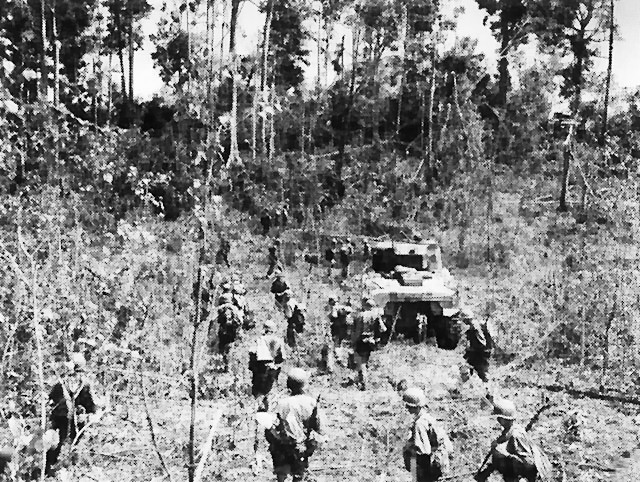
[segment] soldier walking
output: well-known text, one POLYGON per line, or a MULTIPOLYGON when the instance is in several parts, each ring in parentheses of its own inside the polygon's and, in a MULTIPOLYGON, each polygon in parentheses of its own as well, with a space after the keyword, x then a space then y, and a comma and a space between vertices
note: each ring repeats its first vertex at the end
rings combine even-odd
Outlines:
POLYGON ((278 379, 281 370, 281 366, 286 356, 284 345, 280 337, 276 337, 277 324, 272 320, 267 320, 264 325, 264 334, 258 339, 254 348, 249 354, 249 369, 252 373, 252 393, 255 398, 262 397, 262 402, 259 411, 267 411, 269 406, 268 395, 278 379))
POLYGON ((337 239, 333 238, 331 241, 330 245, 325 251, 325 260, 328 265, 328 272, 327 277, 331 277, 333 273, 333 269, 335 265, 336 261, 337 239))
POLYGON ((353 252, 353 246, 351 243, 351 239, 347 238, 341 247, 339 252, 341 267, 341 272, 342 278, 347 278, 349 274, 349 266, 353 252))
POLYGON ((468 345, 464 356, 473 371, 475 371, 480 379, 487 384, 488 381, 488 374, 490 363, 490 358, 493 351, 493 328, 489 320, 482 321, 475 318, 473 314, 470 310, 464 309, 460 312, 461 319, 468 327, 466 335, 468 340, 468 345))
POLYGON ((53 473, 53 467, 58 461, 63 444, 68 438, 73 442, 82 433, 83 429, 89 421, 89 416, 97 412, 97 405, 94 400, 92 389, 86 378, 86 361, 82 353, 74 353, 70 361, 65 364, 66 373, 53 387, 49 395, 49 399, 51 410, 49 416, 51 428, 58 432, 59 440, 57 446, 49 449, 46 454, 46 473, 50 475, 53 473))
POLYGON ((495 399, 493 413, 496 417, 503 430, 500 436, 492 443, 490 456, 492 460, 486 468, 482 468, 475 476, 475 480, 485 482, 494 471, 501 474, 505 482, 520 482, 522 478, 528 482, 549 481, 551 474, 551 466, 549 461, 537 444, 534 443, 524 427, 516 422, 516 407, 512 401, 505 399, 495 399))
MULTIPOLYGON (((225 292, 220 297, 218 301, 219 305, 217 311, 216 319, 218 324, 218 351, 222 358, 224 371, 228 371, 228 357, 232 343, 238 338, 243 321, 243 316, 234 302, 232 292, 225 292)), ((214 340, 212 334, 213 323, 209 324, 209 340, 214 340)))
POLYGON ((297 346, 297 335, 301 334, 304 330, 306 315, 306 307, 298 302, 295 298, 290 298, 285 302, 283 311, 287 321, 286 342, 289 347, 294 348, 297 346))
POLYGON ((376 308, 375 304, 371 298, 365 297, 362 302, 362 312, 355 316, 351 337, 351 341, 353 350, 353 367, 358 373, 356 382, 361 390, 366 390, 368 377, 367 368, 371 353, 376 349, 380 341, 380 337, 386 330, 386 326, 382 317, 382 311, 376 308))
POLYGON ((433 482, 439 480, 448 471, 452 449, 451 441, 445 431, 428 412, 426 406, 426 398, 423 390, 417 387, 410 387, 403 393, 403 400, 408 411, 414 418, 410 437, 404 448, 403 453, 405 468, 411 472, 412 482, 433 482))
POLYGON ((300 482, 304 480, 309 464, 309 459, 315 451, 318 445, 318 436, 322 431, 321 415, 319 411, 319 398, 315 399, 305 393, 309 378, 309 373, 299 368, 294 368, 288 373, 287 387, 291 395, 279 401, 275 411, 277 420, 273 427, 266 430, 265 434, 273 462, 274 471, 277 482, 284 482, 290 475, 294 482, 300 482))
POLYGON ((272 245, 268 249, 268 263, 269 265, 267 273, 267 277, 271 276, 278 268, 281 268, 280 261, 280 239, 275 239, 272 245))
POLYGON ((268 210, 265 208, 262 212, 261 216, 260 221, 262 228, 262 235, 264 236, 268 236, 269 234, 272 222, 271 216, 268 210))
POLYGON ((330 297, 327 304, 329 325, 332 341, 332 346, 328 353, 327 370, 332 371, 335 364, 336 351, 341 345, 343 341, 349 339, 349 330, 351 323, 351 307, 337 302, 335 298, 330 297))
POLYGON ((282 272, 278 271, 271 286, 270 291, 274 296, 276 304, 282 311, 286 303, 291 297, 291 293, 289 285, 284 276, 282 272))
POLYGON ((220 239, 218 251, 216 253, 216 264, 221 265, 225 265, 226 267, 230 267, 230 263, 228 257, 230 253, 231 246, 229 241, 225 236, 221 236, 220 239))

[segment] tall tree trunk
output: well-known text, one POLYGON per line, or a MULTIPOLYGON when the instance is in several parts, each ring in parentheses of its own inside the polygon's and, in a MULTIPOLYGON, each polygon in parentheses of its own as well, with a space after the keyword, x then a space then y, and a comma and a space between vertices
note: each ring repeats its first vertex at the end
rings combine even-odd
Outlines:
POLYGON ((121 87, 122 99, 125 103, 127 99, 126 78, 125 66, 124 57, 124 50, 122 46, 120 46, 118 52, 119 61, 120 65, 121 73, 121 87))
POLYGON ((59 74, 60 52, 60 44, 58 38, 57 26, 56 11, 56 0, 52 0, 52 37, 54 52, 54 71, 53 102, 56 107, 59 103, 59 92, 60 94, 59 85, 59 74))
POLYGON ((408 32, 408 19, 407 6, 403 4, 402 9, 401 30, 400 35, 401 39, 400 43, 401 49, 401 74, 398 98, 397 101, 396 136, 399 135, 401 124, 401 118, 402 102, 405 79, 406 48, 408 32))
POLYGON ((263 160, 266 155, 268 142, 267 135, 267 115, 266 110, 269 96, 267 84, 268 85, 269 64, 268 62, 270 46, 270 39, 271 25, 273 17, 274 0, 269 0, 267 8, 267 15, 263 31, 263 47, 262 70, 261 75, 260 88, 262 95, 262 107, 263 113, 261 127, 262 146, 261 144, 263 160))
POLYGON ((502 8, 500 16, 500 25, 501 47, 498 69, 499 71, 499 84, 498 101, 500 106, 505 106, 508 99, 508 93, 510 86, 509 65, 509 61, 507 56, 509 47, 511 32, 509 26, 509 22, 504 8, 502 8))
POLYGON ((48 41, 46 27, 46 0, 40 0, 41 12, 40 11, 41 31, 41 36, 42 48, 40 57, 41 71, 41 79, 40 92, 42 101, 46 102, 48 98, 48 72, 47 61, 48 41))
POLYGON ((238 70, 236 50, 236 38, 237 22, 240 0, 231 0, 230 36, 230 48, 232 84, 231 128, 231 132, 229 164, 233 164, 240 161, 237 126, 238 118, 237 114, 238 104, 238 91, 237 78, 238 70))
POLYGON ((128 99, 130 104, 134 103, 133 102, 134 72, 134 47, 133 24, 134 20, 132 15, 129 19, 128 32, 128 49, 129 71, 129 90, 128 99))
POLYGON ((610 0, 609 11, 609 28, 608 51, 608 63, 606 81, 603 118, 603 123, 601 137, 600 141, 601 145, 605 145, 608 128, 608 112, 610 97, 610 90, 612 73, 613 51, 614 39, 615 21, 614 0, 610 0))

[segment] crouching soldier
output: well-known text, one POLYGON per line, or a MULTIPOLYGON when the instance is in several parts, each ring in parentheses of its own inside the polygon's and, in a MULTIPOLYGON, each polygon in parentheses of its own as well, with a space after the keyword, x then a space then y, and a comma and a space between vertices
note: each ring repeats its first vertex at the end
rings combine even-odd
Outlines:
POLYGON ((489 320, 481 321, 475 318, 470 310, 462 309, 459 316, 468 327, 467 332, 468 345, 464 356, 467 362, 483 382, 488 382, 488 374, 490 363, 490 358, 493 351, 493 328, 489 320))
POLYGON ((285 358, 285 352, 282 340, 275 335, 276 325, 271 319, 264 323, 264 333, 257 341, 254 349, 249 355, 249 369, 252 373, 252 393, 255 398, 264 397, 259 411, 267 411, 269 406, 268 399, 268 395, 278 379, 281 370, 281 366, 285 358))
POLYGON ((516 413, 515 405, 510 400, 502 399, 495 399, 493 412, 503 429, 502 433, 492 444, 491 455, 491 461, 487 467, 479 471, 475 476, 475 480, 485 482, 494 471, 501 474, 505 482, 520 482, 523 478, 528 482, 549 481, 551 474, 551 466, 549 461, 538 446, 534 443, 524 427, 515 421, 516 413))
POLYGON ((354 317, 354 321, 351 338, 353 353, 353 357, 351 365, 358 373, 357 382, 361 390, 365 390, 367 383, 367 367, 371 354, 377 347, 380 341, 380 337, 386 330, 386 326, 383 319, 381 310, 375 308, 375 304, 372 299, 365 297, 362 302, 362 307, 363 311, 354 317))
POLYGON ((294 368, 288 373, 287 386, 291 395, 278 402, 275 411, 277 419, 273 427, 266 430, 265 434, 273 462, 274 471, 277 482, 283 482, 291 475, 293 482, 300 482, 304 480, 309 464, 309 459, 316 449, 318 444, 317 437, 321 432, 321 416, 319 412, 319 398, 315 399, 306 394, 305 388, 309 379, 309 373, 299 368, 294 368))
MULTIPOLYGON (((228 371, 228 357, 230 350, 231 344, 235 342, 239 335, 242 324, 242 314, 238 308, 234 303, 232 293, 227 292, 220 295, 216 318, 218 325, 218 351, 222 358, 224 371, 228 371)), ((214 339, 212 335, 213 323, 209 325, 209 334, 210 346, 213 345, 212 340, 214 339)))
POLYGON ((431 415, 427 411, 425 394, 420 388, 410 387, 403 393, 403 401, 410 414, 414 416, 410 437, 403 451, 403 455, 406 469, 411 472, 412 482, 431 482, 439 480, 449 469, 452 444, 447 434, 431 415))
POLYGON ((68 439, 73 443, 81 434, 88 421, 90 415, 96 413, 97 408, 90 384, 86 381, 86 361, 83 355, 79 353, 74 353, 70 361, 65 364, 66 373, 53 387, 49 395, 49 399, 51 410, 49 416, 51 428, 58 432, 59 440, 57 446, 49 449, 46 454, 46 472, 50 475, 53 471, 53 466, 57 463, 64 442, 68 439))

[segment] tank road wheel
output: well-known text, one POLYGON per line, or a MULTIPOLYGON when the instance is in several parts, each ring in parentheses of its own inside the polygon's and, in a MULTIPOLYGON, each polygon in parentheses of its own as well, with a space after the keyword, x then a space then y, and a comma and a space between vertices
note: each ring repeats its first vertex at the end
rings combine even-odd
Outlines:
POLYGON ((437 346, 442 349, 451 350, 456 348, 462 336, 462 327, 459 321, 456 317, 451 318, 442 316, 437 324, 436 335, 437 346))

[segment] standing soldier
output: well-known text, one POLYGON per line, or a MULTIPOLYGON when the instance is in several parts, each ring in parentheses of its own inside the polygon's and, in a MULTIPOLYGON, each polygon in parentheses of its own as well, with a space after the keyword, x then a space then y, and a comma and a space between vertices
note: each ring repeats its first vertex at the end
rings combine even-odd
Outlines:
POLYGON ((263 397, 260 411, 267 411, 269 405, 268 400, 268 396, 273 386, 277 381, 281 370, 281 366, 285 358, 285 353, 282 339, 274 335, 277 329, 276 322, 269 320, 264 323, 264 333, 257 341, 254 349, 249 355, 249 369, 252 373, 252 393, 254 397, 263 397))
MULTIPOLYGON (((232 293, 228 292, 222 294, 219 299, 219 304, 216 319, 218 323, 218 351, 222 358, 224 371, 228 371, 228 357, 230 350, 231 344, 235 342, 239 334, 243 321, 241 312, 234 303, 232 293)), ((214 323, 210 323, 209 328, 209 340, 213 339, 211 331, 214 323)))
POLYGON ((478 375, 481 380, 486 383, 488 382, 488 374, 490 363, 490 359, 493 349, 493 328, 489 320, 481 321, 476 319, 471 311, 467 309, 460 310, 460 317, 468 327, 467 332, 468 345, 464 356, 466 360, 471 367, 478 375))
POLYGON ((230 268, 230 263, 228 257, 230 253, 230 247, 231 249, 230 243, 225 236, 221 236, 220 239, 218 251, 216 253, 216 263, 220 265, 225 265, 230 268))
POLYGON ((287 321, 286 341, 291 348, 295 348, 297 345, 297 334, 301 334, 304 329, 306 314, 306 307, 303 305, 298 303, 294 298, 290 298, 284 305, 284 314, 287 321))
POLYGON ((386 326, 384 323, 381 310, 375 308, 375 304, 372 299, 365 297, 362 302, 362 312, 355 316, 351 337, 353 352, 353 368, 357 370, 358 374, 357 382, 361 390, 366 390, 367 380, 367 365, 370 358, 371 352, 375 350, 380 340, 380 336, 386 331, 386 326))
POLYGON ((349 265, 351 261, 351 257, 353 253, 353 247, 349 238, 347 238, 341 247, 339 253, 341 266, 341 270, 342 278, 347 278, 349 274, 349 265))
POLYGON ((515 422, 516 410, 514 403, 506 399, 495 399, 493 413, 497 418, 498 423, 502 426, 504 432, 493 442, 490 455, 492 460, 486 468, 480 470, 475 476, 475 480, 485 482, 495 470, 501 474, 505 482, 518 482, 523 478, 528 482, 549 481, 551 476, 551 468, 549 460, 531 438, 524 427, 515 422))
POLYGON ((285 304, 290 298, 291 291, 287 281, 281 271, 278 271, 273 282, 271 286, 270 291, 274 296, 276 304, 280 309, 284 309, 285 304))
POLYGON ((268 259, 269 267, 267 273, 267 277, 271 276, 280 266, 280 239, 275 239, 272 245, 268 250, 268 259))
POLYGON ((90 385, 86 379, 86 361, 82 353, 74 353, 70 361, 65 364, 66 375, 54 385, 49 395, 49 400, 51 409, 49 417, 52 429, 58 431, 59 441, 56 447, 49 449, 46 454, 46 473, 51 474, 52 468, 57 462, 64 442, 69 439, 73 442, 79 435, 89 420, 89 415, 96 413, 97 408, 90 385))
POLYGON ((343 304, 337 303, 335 298, 330 297, 328 301, 327 308, 329 312, 328 317, 330 330, 332 341, 332 349, 329 350, 327 364, 327 368, 329 371, 333 371, 334 362, 336 355, 336 351, 341 345, 343 340, 347 340, 349 335, 349 330, 351 319, 351 307, 343 304))
POLYGON ((265 434, 273 462, 274 472, 278 482, 283 482, 291 475, 293 482, 300 482, 304 480, 309 464, 309 459, 316 449, 318 444, 318 436, 321 432, 322 425, 319 410, 319 398, 315 399, 305 393, 305 387, 308 383, 309 373, 299 368, 294 368, 288 373, 287 387, 292 395, 279 401, 276 407, 277 420, 273 427, 266 430, 265 434))
POLYGON ((281 213, 281 223, 283 228, 286 228, 288 224, 289 217, 289 213, 288 209, 286 205, 283 205, 281 213))
POLYGON ((363 245, 363 257, 364 261, 368 260, 371 254, 371 247, 368 241, 366 240, 364 240, 363 245))
POLYGON ((261 216, 260 221, 262 228, 262 235, 267 237, 270 231, 271 225, 272 220, 268 210, 265 208, 262 212, 261 216))
POLYGON ((412 482, 433 482, 439 480, 449 468, 449 460, 452 449, 452 445, 448 436, 426 409, 426 398, 422 389, 415 387, 410 387, 403 393, 403 400, 410 414, 414 416, 410 439, 404 447, 403 454, 406 469, 411 472, 412 482))
POLYGON ((325 251, 325 259, 328 264, 328 277, 331 277, 333 273, 333 267, 335 266, 335 262, 337 243, 337 239, 333 238, 329 247, 325 251))

